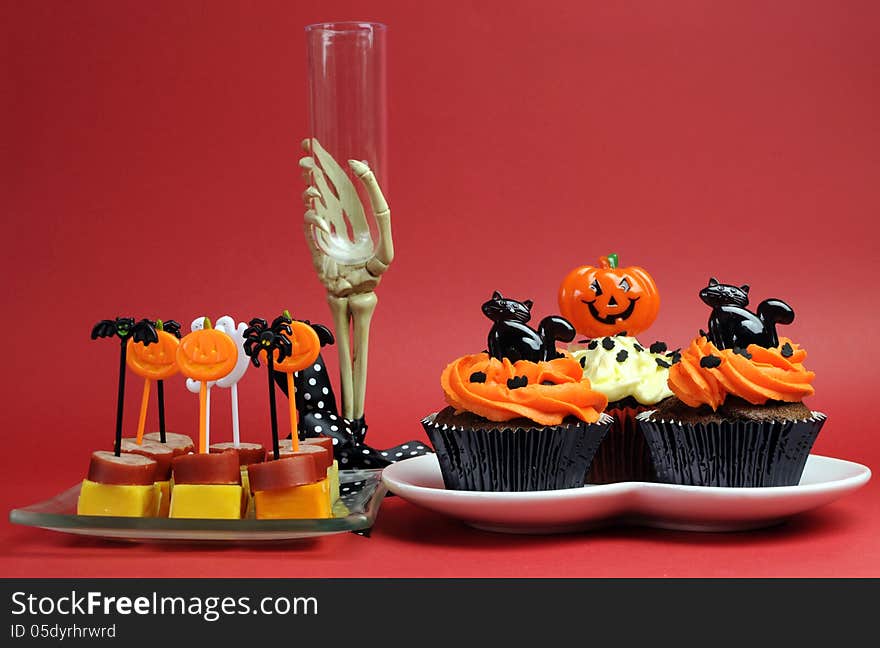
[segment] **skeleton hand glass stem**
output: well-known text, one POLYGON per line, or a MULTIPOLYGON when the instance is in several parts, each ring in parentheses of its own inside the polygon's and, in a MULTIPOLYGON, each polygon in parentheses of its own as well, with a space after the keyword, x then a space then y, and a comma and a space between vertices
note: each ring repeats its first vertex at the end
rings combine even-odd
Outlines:
POLYGON ((325 287, 337 335, 342 395, 343 417, 360 420, 364 415, 370 323, 377 301, 374 290, 393 259, 393 246, 389 208, 378 178, 388 187, 385 160, 387 130, 385 45, 386 29, 382 24, 348 22, 310 25, 306 28, 311 136, 303 142, 304 155, 300 161, 308 186, 303 195, 305 204, 304 229, 318 277, 325 287), (374 226, 366 214, 365 205, 372 211, 374 226))

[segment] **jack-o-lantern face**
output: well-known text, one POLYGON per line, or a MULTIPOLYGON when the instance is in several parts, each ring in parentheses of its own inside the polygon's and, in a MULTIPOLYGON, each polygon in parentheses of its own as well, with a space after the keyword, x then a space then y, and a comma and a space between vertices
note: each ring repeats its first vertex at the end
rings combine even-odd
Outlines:
POLYGON ((292 352, 280 362, 277 361, 278 351, 275 351, 275 361, 274 366, 275 370, 287 373, 292 373, 306 368, 316 360, 320 352, 321 345, 317 334, 311 326, 302 322, 294 320, 289 323, 291 334, 284 332, 280 333, 291 340, 292 352))
POLYGON ((176 355, 179 344, 178 338, 164 330, 157 330, 158 342, 148 345, 129 339, 127 343, 126 358, 127 365, 133 372, 141 377, 152 380, 165 380, 179 371, 176 361, 176 355))
POLYGON ((231 337, 219 329, 210 328, 210 323, 206 317, 205 328, 191 332, 181 340, 176 355, 176 360, 181 372, 186 376, 195 380, 204 381, 218 380, 231 372, 236 364, 238 353, 238 347, 231 337))
POLYGON ((571 322, 580 334, 592 338, 613 335, 623 332, 634 336, 647 329, 654 321, 658 312, 660 301, 656 285, 652 278, 644 269, 635 266, 622 268, 618 267, 617 255, 613 254, 601 258, 599 267, 582 266, 571 271, 562 282, 559 292, 559 306, 562 315, 571 322))

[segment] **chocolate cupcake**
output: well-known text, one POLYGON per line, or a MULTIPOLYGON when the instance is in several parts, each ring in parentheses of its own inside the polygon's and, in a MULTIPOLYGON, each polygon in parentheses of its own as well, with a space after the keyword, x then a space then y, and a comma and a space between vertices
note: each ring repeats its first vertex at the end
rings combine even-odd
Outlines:
POLYGON ((764 300, 753 313, 747 309, 749 287, 720 284, 713 278, 699 296, 712 308, 708 332, 701 331, 670 370, 668 384, 675 396, 654 409, 636 417, 647 442, 659 480, 666 483, 734 487, 788 486, 798 484, 811 449, 827 416, 806 407, 801 401, 814 393, 811 383, 815 374, 804 368, 806 352, 788 338, 778 338, 775 325, 792 323, 795 314, 786 303, 776 299, 764 300))
POLYGON ((583 368, 583 376, 589 380, 593 389, 604 394, 610 400, 605 412, 613 417, 614 421, 593 462, 586 483, 599 484, 627 481, 655 481, 655 471, 644 437, 635 420, 639 413, 652 409, 673 395, 667 384, 669 369, 678 359, 678 351, 669 351, 665 343, 657 342, 645 347, 634 337, 622 334, 597 338, 569 347, 570 352, 583 368))
POLYGON ((606 396, 591 389, 589 380, 584 378, 579 363, 569 355, 556 350, 556 341, 570 342, 575 330, 562 317, 552 316, 543 319, 536 330, 528 327, 532 302, 506 299, 496 292, 483 306, 483 312, 493 321, 487 352, 466 355, 449 364, 442 373, 441 383, 449 407, 424 418, 422 423, 436 451, 446 489, 484 491, 529 491, 581 487, 596 451, 613 420, 603 412, 607 402, 606 396))
POLYGON ((584 377, 589 379, 593 389, 604 394, 610 400, 606 412, 615 420, 594 461, 586 482, 597 484, 625 481, 654 481, 654 471, 644 438, 635 422, 634 417, 672 395, 667 386, 668 369, 675 360, 677 353, 668 351, 665 344, 657 342, 646 349, 635 337, 651 326, 659 311, 660 297, 656 283, 650 273, 640 266, 621 266, 616 253, 601 257, 597 266, 586 265, 575 268, 567 274, 560 285, 558 299, 562 314, 572 322, 580 335, 587 338, 568 348, 582 366, 584 377))

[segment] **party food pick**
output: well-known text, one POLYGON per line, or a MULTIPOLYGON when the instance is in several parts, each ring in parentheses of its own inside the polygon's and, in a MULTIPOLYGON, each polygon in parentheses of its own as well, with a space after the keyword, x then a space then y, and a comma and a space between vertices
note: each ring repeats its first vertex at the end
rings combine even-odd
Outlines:
POLYGON ((181 340, 176 353, 176 360, 181 373, 190 378, 200 381, 199 453, 203 454, 208 452, 207 437, 207 405, 208 381, 217 380, 229 374, 235 366, 237 358, 237 348, 232 339, 225 333, 212 327, 210 320, 206 317, 203 322, 204 329, 192 331, 181 340))
MULTIPOLYGON (((210 450, 211 428, 211 397, 212 389, 217 381, 207 381, 207 392, 205 398, 205 433, 206 445, 210 450)), ((187 378, 185 382, 187 388, 191 393, 199 394, 201 390, 202 381, 187 378)), ((191 332, 205 329, 205 322, 208 318, 204 315, 195 318, 191 324, 191 332)))
POLYGON ((283 316, 288 324, 291 333, 282 330, 282 335, 288 338, 291 344, 291 350, 290 355, 282 360, 275 360, 275 370, 286 374, 289 412, 291 427, 292 451, 298 451, 298 419, 295 399, 296 391, 294 381, 294 373, 306 368, 314 363, 320 352, 321 345, 317 334, 311 326, 303 322, 292 320, 289 311, 285 309, 283 316))
POLYGON ((289 337, 292 333, 289 317, 282 315, 273 320, 271 327, 266 320, 259 318, 250 319, 249 326, 244 332, 245 340, 243 348, 255 367, 259 367, 261 354, 268 363, 268 382, 271 426, 273 443, 273 456, 275 460, 279 459, 279 445, 274 380, 273 376, 276 362, 281 363, 292 353, 293 346, 289 337))
POLYGON ((242 322, 237 325, 232 317, 227 315, 222 317, 217 320, 215 328, 224 332, 235 342, 238 354, 236 363, 232 371, 224 377, 216 381, 216 385, 223 388, 229 388, 231 397, 233 443, 233 447, 239 448, 241 444, 240 437, 238 406, 238 395, 237 384, 244 375, 250 365, 249 358, 244 352, 243 346, 245 341, 244 332, 248 325, 242 322))
POLYGON ((114 449, 114 453, 117 457, 121 456, 122 425, 125 385, 125 370, 127 362, 127 344, 130 339, 142 343, 146 346, 158 342, 158 335, 153 323, 146 319, 136 322, 133 318, 123 317, 118 317, 114 320, 104 319, 95 324, 91 332, 91 339, 117 336, 120 340, 120 354, 116 425, 114 449))
POLYGON ((160 438, 164 444, 165 438, 164 395, 163 381, 179 371, 176 362, 176 354, 179 343, 179 323, 173 320, 165 322, 157 320, 154 325, 157 335, 157 342, 149 345, 129 339, 127 345, 127 365, 136 374, 145 379, 137 429, 136 444, 142 445, 151 382, 156 379, 157 385, 160 427, 160 438))
POLYGON ((574 325, 578 333, 590 338, 610 336, 625 332, 628 336, 635 336, 647 329, 655 321, 660 305, 660 299, 654 279, 641 266, 619 267, 618 254, 610 254, 599 259, 599 267, 583 266, 574 269, 564 279, 560 286, 558 298, 561 315, 574 325))

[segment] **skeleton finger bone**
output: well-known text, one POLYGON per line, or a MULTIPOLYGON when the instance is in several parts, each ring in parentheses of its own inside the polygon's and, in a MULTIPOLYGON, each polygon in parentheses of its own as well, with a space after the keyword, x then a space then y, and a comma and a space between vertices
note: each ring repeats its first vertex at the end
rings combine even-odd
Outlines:
POLYGON ((308 200, 317 199, 322 199, 322 195, 320 191, 316 188, 312 186, 310 186, 304 191, 303 195, 304 199, 308 200))
MULTIPOLYGON (((337 228, 342 224, 342 211, 344 206, 341 206, 337 195, 328 183, 327 179, 323 170, 312 161, 311 167, 309 167, 310 175, 310 179, 323 202, 323 204, 337 228)), ((331 177, 331 181, 335 184, 336 180, 331 177)))
POLYGON ((370 201, 372 210, 376 218, 380 236, 380 242, 372 259, 367 262, 366 269, 375 276, 380 276, 388 267, 393 260, 394 254, 390 220, 390 209, 372 170, 366 163, 355 160, 348 160, 349 166, 365 187, 370 201))
MULTIPOLYGON (((344 212, 351 224, 355 238, 369 236, 369 228, 362 205, 357 192, 347 173, 321 145, 317 140, 312 140, 312 152, 320 167, 325 172, 321 174, 322 181, 325 175, 332 182, 344 212)), ((325 188, 321 186, 317 172, 313 171, 315 183, 326 197, 325 188)))
POLYGON ((310 223, 323 232, 330 234, 332 233, 330 226, 325 219, 320 216, 313 210, 310 209, 305 212, 304 218, 307 223, 310 223))

